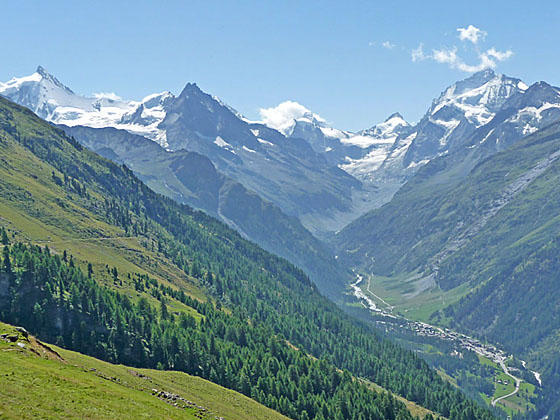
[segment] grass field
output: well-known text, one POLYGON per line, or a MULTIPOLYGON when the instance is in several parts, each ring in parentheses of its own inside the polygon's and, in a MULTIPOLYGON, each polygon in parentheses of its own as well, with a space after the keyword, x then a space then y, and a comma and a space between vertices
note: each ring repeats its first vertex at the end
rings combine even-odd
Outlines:
POLYGON ((32 337, 27 338, 13 327, 0 322, 0 335, 5 334, 17 341, 0 338, 0 419, 32 419, 41 418, 52 419, 67 418, 126 419, 213 419, 220 418, 244 420, 249 419, 287 419, 281 415, 236 392, 224 388, 202 379, 179 372, 138 369, 120 365, 115 365, 50 345, 45 345, 32 337), (160 390, 175 395, 175 400, 158 396, 160 390), (153 389, 157 389, 158 393, 154 395, 153 389))
POLYGON ((409 319, 425 322, 428 322, 432 313, 449 305, 457 301, 469 291, 468 286, 462 286, 445 292, 435 285, 430 284, 429 280, 419 278, 417 273, 409 273, 398 276, 392 277, 387 277, 372 275, 366 275, 362 287, 363 292, 367 294, 382 309, 389 309, 404 316, 409 319))
POLYGON ((523 412, 535 408, 534 404, 530 402, 530 398, 532 398, 535 394, 535 385, 525 382, 521 382, 519 393, 515 395, 504 400, 504 406, 510 409, 514 412, 518 411, 523 412))
MULTIPOLYGON (((91 262, 98 281, 118 290, 135 300, 142 296, 159 305, 148 293, 139 294, 127 276, 137 274, 150 276, 161 284, 182 290, 188 295, 202 301, 206 300, 205 294, 199 286, 196 279, 189 277, 143 239, 128 235, 120 228, 102 221, 88 205, 75 195, 70 195, 54 181, 54 176, 63 177, 60 173, 25 150, 18 144, 0 144, 0 158, 3 163, 0 167, 0 225, 6 228, 11 239, 49 247, 52 252, 62 254, 65 250, 74 257, 74 262, 86 272, 87 262, 91 262), (116 266, 121 281, 115 283, 108 269, 116 266)), ((168 303, 170 310, 176 313, 187 312, 196 317, 199 315, 195 311, 179 302, 171 299, 168 303)), ((104 199, 91 190, 91 196, 100 202, 104 199)))

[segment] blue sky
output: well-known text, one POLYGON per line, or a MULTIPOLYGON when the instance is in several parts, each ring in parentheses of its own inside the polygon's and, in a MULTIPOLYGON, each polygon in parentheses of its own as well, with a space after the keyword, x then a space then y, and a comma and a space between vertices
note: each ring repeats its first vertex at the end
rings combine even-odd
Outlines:
POLYGON ((260 108, 274 106, 286 100, 295 100, 317 113, 338 128, 356 130, 368 127, 398 110, 410 121, 418 120, 434 98, 449 84, 464 77, 485 58, 493 61, 497 71, 523 79, 528 84, 541 80, 560 86, 560 24, 560 9, 556 2, 488 1, 453 2, 293 1, 189 1, 136 1, 57 2, 13 1, 3 3, 0 30, 1 53, 0 80, 31 74, 40 63, 77 93, 114 92, 125 98, 139 99, 150 93, 167 90, 178 93, 188 81, 194 81, 205 91, 218 96, 250 118, 258 119, 260 108), (470 30, 460 39, 458 29, 471 25, 483 32, 470 30))

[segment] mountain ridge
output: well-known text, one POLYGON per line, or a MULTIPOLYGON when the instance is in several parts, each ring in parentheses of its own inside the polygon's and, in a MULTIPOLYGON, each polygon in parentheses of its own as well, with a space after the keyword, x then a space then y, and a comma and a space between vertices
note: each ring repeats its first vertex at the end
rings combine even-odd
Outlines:
POLYGON ((255 193, 246 189, 243 185, 220 173, 209 158, 198 153, 181 150, 173 152, 167 151, 151 140, 113 128, 96 128, 59 126, 68 134, 90 149, 118 163, 125 163, 142 180, 155 191, 174 199, 178 202, 190 205, 224 221, 246 237, 273 253, 282 256, 303 269, 319 287, 321 291, 336 301, 345 288, 349 275, 336 262, 332 253, 302 226, 297 218, 285 215, 277 206, 263 200, 255 193))
MULTIPOLYGON (((317 114, 294 102, 285 103, 263 111, 264 122, 250 121, 216 97, 205 93, 194 83, 188 83, 177 97, 168 92, 151 95, 138 102, 123 100, 105 95, 95 99, 73 99, 88 109, 55 107, 50 113, 40 112, 42 117, 56 123, 97 127, 110 126, 145 136, 172 151, 184 148, 206 155, 220 171, 279 207, 289 216, 296 216, 314 235, 325 238, 363 214, 388 202, 399 188, 421 167, 439 155, 470 147, 480 147, 474 142, 468 145, 464 141, 507 110, 503 106, 514 107, 528 101, 534 90, 544 90, 544 86, 529 87, 519 80, 486 69, 449 86, 434 100, 425 115, 417 124, 411 125, 398 113, 393 113, 381 123, 355 133, 334 129, 317 114)), ((550 93, 550 108, 532 110, 527 106, 511 117, 511 127, 503 134, 515 140, 520 136, 509 132, 526 133, 544 125, 539 120, 543 115, 555 114, 560 100, 550 93)), ((0 93, 36 110, 41 111, 21 86, 42 83, 44 68, 30 77, 0 85, 0 93)), ((43 104, 48 88, 46 93, 34 101, 43 104)))
POLYGON ((0 207, 11 238, 2 247, 2 288, 7 283, 13 293, 0 295, 2 317, 68 346, 98 355, 110 361, 140 363, 146 367, 183 370, 225 384, 294 418, 332 418, 344 395, 352 395, 347 418, 358 412, 375 418, 381 405, 404 418, 410 418, 401 404, 385 394, 376 393, 338 369, 349 369, 355 376, 373 379, 433 408, 436 404, 424 390, 429 389, 437 393, 437 408, 453 418, 465 410, 480 418, 492 418, 489 412, 473 404, 414 355, 377 336, 371 328, 346 316, 332 303, 323 297, 300 269, 250 243, 220 221, 157 194, 141 183, 127 166, 119 166, 91 152, 57 128, 41 120, 29 110, 0 98, 0 152, 6 165, 0 166, 0 207), (288 385, 268 388, 268 379, 283 377, 288 385), (298 398, 304 384, 298 378, 307 378, 317 386, 306 387, 305 398, 298 398), (238 369, 229 370, 233 360, 238 369), (321 385, 323 378, 332 385, 321 385))

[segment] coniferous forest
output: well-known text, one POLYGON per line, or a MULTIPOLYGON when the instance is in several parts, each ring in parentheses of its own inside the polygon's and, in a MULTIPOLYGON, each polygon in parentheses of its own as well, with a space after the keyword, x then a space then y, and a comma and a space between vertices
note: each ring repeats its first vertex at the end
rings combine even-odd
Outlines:
POLYGON ((368 380, 450 419, 491 418, 491 414, 466 398, 462 393, 445 382, 418 357, 377 336, 373 329, 353 320, 320 295, 304 273, 287 262, 260 249, 218 221, 152 192, 125 167, 113 164, 83 148, 75 141, 20 107, 0 98, 2 149, 21 148, 53 167, 50 179, 42 180, 48 186, 62 191, 101 220, 121 228, 124 236, 140 236, 146 249, 153 249, 182 269, 186 277, 197 279, 208 295, 206 302, 191 298, 177 288, 159 284, 148 276, 135 273, 120 273, 107 262, 106 266, 114 284, 126 283, 159 303, 151 305, 145 297, 135 301, 96 280, 98 274, 87 261, 76 262, 71 253, 50 251, 48 247, 13 243, 4 246, 2 261, 2 290, 8 291, 0 297, 2 321, 23 325, 40 338, 108 361, 136 366, 186 371, 239 391, 292 418, 410 418, 402 403, 388 393, 373 391, 368 385, 368 380), (175 300, 192 309, 191 314, 176 314, 168 308, 175 300))
POLYGON ((198 1, 136 2, 52 0, 48 2, 13 1, 2 4, 0 87, 0 419, 18 420, 82 418, 95 419, 246 420, 560 420, 560 82, 556 52, 560 31, 560 8, 552 2, 517 6, 510 1, 428 2, 321 2, 198 1))

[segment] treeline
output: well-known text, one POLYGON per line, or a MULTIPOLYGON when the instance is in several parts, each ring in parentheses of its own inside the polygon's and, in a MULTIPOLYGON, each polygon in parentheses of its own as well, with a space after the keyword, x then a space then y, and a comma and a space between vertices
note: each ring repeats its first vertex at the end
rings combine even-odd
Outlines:
MULTIPOLYGON (((304 273, 286 261, 264 251, 215 219, 156 194, 136 178, 128 168, 110 163, 64 136, 62 132, 34 117, 29 111, 11 104, 5 107, 4 114, 15 114, 4 123, 13 134, 13 138, 67 177, 68 181, 52 188, 61 188, 78 203, 92 212, 101 220, 120 226, 127 234, 141 236, 140 243, 164 255, 180 268, 198 279, 217 303, 227 307, 232 315, 227 315, 208 304, 202 310, 197 303, 187 301, 205 317, 198 327, 200 343, 207 342, 212 335, 216 343, 235 343, 208 332, 206 323, 218 318, 238 335, 245 330, 245 340, 249 334, 256 347, 245 353, 250 361, 259 351, 268 352, 271 337, 276 337, 281 343, 287 340, 302 352, 296 352, 307 361, 306 353, 334 368, 347 370, 355 377, 365 378, 451 419, 476 418, 491 418, 490 413, 467 399, 462 393, 446 383, 416 355, 378 337, 373 329, 347 316, 331 302, 320 295, 304 273), (78 194, 72 180, 87 188, 87 194, 78 194), (25 120, 25 124, 14 124, 20 120, 25 120)), ((275 376, 254 376, 255 372, 250 370, 250 387, 267 382, 267 390, 282 386, 275 376)), ((218 378, 228 378, 232 371, 227 358, 218 358, 214 370, 218 378)), ((199 353, 191 349, 202 372, 210 378, 210 371, 204 373, 204 363, 209 353, 206 345, 199 353)), ((162 335, 171 334, 173 321, 165 318, 154 320, 162 329, 162 335)), ((152 354, 159 345, 138 333, 139 341, 145 340, 146 355, 152 354)), ((173 347, 188 345, 182 342, 189 339, 177 332, 172 341, 173 347)), ((159 360, 164 368, 185 362, 173 359, 159 360)), ((244 354, 245 343, 241 340, 235 349, 238 354, 244 354)), ((105 315, 105 323, 116 322, 111 313, 105 315)), ((128 326, 137 316, 130 315, 123 324, 128 326)), ((59 298, 59 307, 67 300, 59 298)), ((309 416, 316 411, 306 411, 309 416)))
POLYGON ((0 315, 4 321, 24 326, 45 339, 65 347, 109 361, 133 366, 178 370, 203 377, 229 388, 234 389, 292 418, 305 419, 412 419, 404 405, 390 394, 371 391, 359 381, 353 379, 348 371, 341 372, 324 360, 314 360, 303 353, 290 348, 269 329, 262 327, 250 328, 245 321, 216 309, 212 303, 202 303, 172 289, 159 285, 153 279, 135 280, 148 289, 154 288, 159 291, 160 308, 153 308, 144 296, 135 303, 126 296, 101 286, 93 279, 74 266, 73 260, 51 255, 49 249, 19 244, 5 246, 1 260, 2 270, 0 284, 5 292, 0 299, 0 315), (175 297, 201 314, 200 321, 185 313, 177 316, 169 312, 165 301, 175 297))

